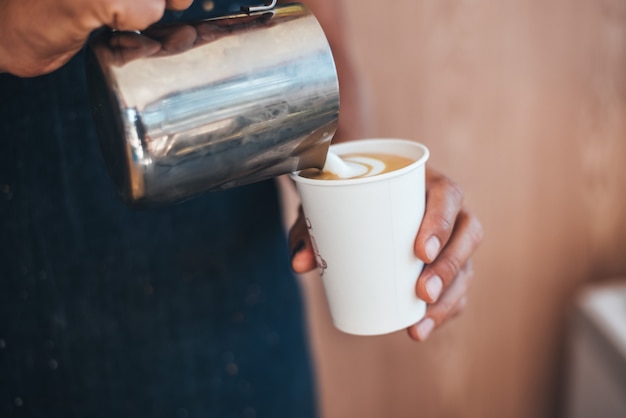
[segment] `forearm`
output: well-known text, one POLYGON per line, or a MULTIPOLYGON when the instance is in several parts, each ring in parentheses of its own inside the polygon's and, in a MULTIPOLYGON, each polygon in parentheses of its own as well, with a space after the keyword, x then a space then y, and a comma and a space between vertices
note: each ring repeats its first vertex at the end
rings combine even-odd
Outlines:
POLYGON ((160 19, 166 7, 174 9, 183 9, 189 6, 192 0, 19 0, 0 0, 0 71, 12 73, 19 76, 33 76, 51 72, 65 63, 81 48, 92 31, 104 25, 121 30, 141 30, 160 19))

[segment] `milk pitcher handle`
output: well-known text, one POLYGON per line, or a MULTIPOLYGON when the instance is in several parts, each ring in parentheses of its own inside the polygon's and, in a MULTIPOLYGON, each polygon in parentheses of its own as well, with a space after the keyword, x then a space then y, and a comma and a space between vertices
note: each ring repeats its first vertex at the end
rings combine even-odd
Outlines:
POLYGON ((276 6, 277 2, 277 0, 272 0, 269 4, 265 4, 260 6, 242 6, 241 9, 243 11, 249 13, 268 11, 272 9, 276 6))

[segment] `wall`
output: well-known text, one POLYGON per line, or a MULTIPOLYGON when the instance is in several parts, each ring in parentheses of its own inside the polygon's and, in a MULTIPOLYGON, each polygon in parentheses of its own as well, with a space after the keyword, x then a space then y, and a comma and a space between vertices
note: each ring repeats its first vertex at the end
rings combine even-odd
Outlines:
POLYGON ((475 258, 476 277, 465 313, 435 333, 427 343, 412 343, 404 333, 369 338, 348 336, 333 330, 318 277, 306 276, 301 279, 309 306, 311 341, 317 363, 322 413, 325 418, 436 417, 554 417, 558 414, 563 373, 565 322, 571 297, 581 283, 626 274, 626 3, 621 1, 574 0, 516 1, 391 0, 384 2, 345 0, 348 35, 356 63, 372 98, 373 135, 407 137, 426 143, 432 151, 431 164, 458 181, 465 191, 467 206, 481 218, 486 237, 475 258))

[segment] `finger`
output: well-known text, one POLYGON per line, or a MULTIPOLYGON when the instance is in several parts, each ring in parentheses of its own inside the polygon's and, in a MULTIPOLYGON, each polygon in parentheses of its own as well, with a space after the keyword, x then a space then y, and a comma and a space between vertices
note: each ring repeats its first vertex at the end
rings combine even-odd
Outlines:
POLYGON ((466 211, 461 211, 454 226, 452 237, 434 262, 426 266, 417 281, 416 286, 416 290, 417 296, 429 303, 435 302, 446 288, 451 285, 459 273, 461 268, 467 264, 470 258, 482 240, 483 234, 482 226, 476 217, 466 211))
POLYGON ((298 216, 289 233, 289 242, 291 253, 291 257, 292 269, 297 273, 304 273, 310 271, 316 267, 316 261, 314 252, 312 247, 304 213, 301 206, 300 208, 298 216))
POLYGON ((222 27, 208 21, 200 23, 196 25, 196 29, 198 34, 198 43, 203 44, 215 41, 221 36, 221 32, 226 31, 222 27))
POLYGON ((191 6, 193 2, 193 0, 167 0, 166 3, 166 8, 170 10, 184 10, 191 6))
POLYGON ((161 47, 160 43, 142 35, 130 32, 119 32, 113 34, 109 43, 110 49, 103 49, 104 52, 111 50, 111 61, 117 65, 122 65, 135 59, 151 56, 160 51, 161 47))
POLYGON ((426 263, 433 261, 446 244, 452 233, 455 222, 463 202, 463 194, 459 186, 448 178, 431 169, 427 169, 426 178, 426 210, 418 233, 415 242, 415 254, 426 263))
POLYGON ((471 263, 468 263, 459 273, 454 282, 446 291, 437 302, 429 306, 424 317, 416 324, 408 328, 408 333, 411 338, 417 341, 423 341, 427 339, 433 331, 452 318, 456 317, 465 307, 467 303, 467 291, 474 277, 474 273, 471 263))
POLYGON ((165 0, 159 0, 123 1, 119 0, 109 3, 109 8, 107 12, 108 18, 105 22, 114 29, 126 31, 130 31, 143 30, 152 24, 160 20, 164 13, 165 9, 165 0))
POLYGON ((143 33, 157 40, 161 43, 161 51, 156 55, 170 55, 183 52, 193 47, 198 36, 195 27, 188 25, 178 25, 174 27, 165 27, 161 28, 157 27, 143 33))

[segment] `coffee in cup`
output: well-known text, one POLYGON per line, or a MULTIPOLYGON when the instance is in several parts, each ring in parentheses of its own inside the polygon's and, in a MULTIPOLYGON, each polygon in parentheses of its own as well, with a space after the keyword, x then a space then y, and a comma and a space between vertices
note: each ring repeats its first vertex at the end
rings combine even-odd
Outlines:
MULTIPOLYGON (((404 156, 381 153, 352 153, 338 156, 343 162, 360 168, 355 176, 349 178, 355 178, 368 177, 376 175, 388 173, 405 167, 415 162, 415 160, 404 156)), ((312 179, 323 180, 341 180, 346 178, 332 171, 332 168, 325 166, 323 170, 313 169, 309 169, 300 171, 300 176, 312 179)))

